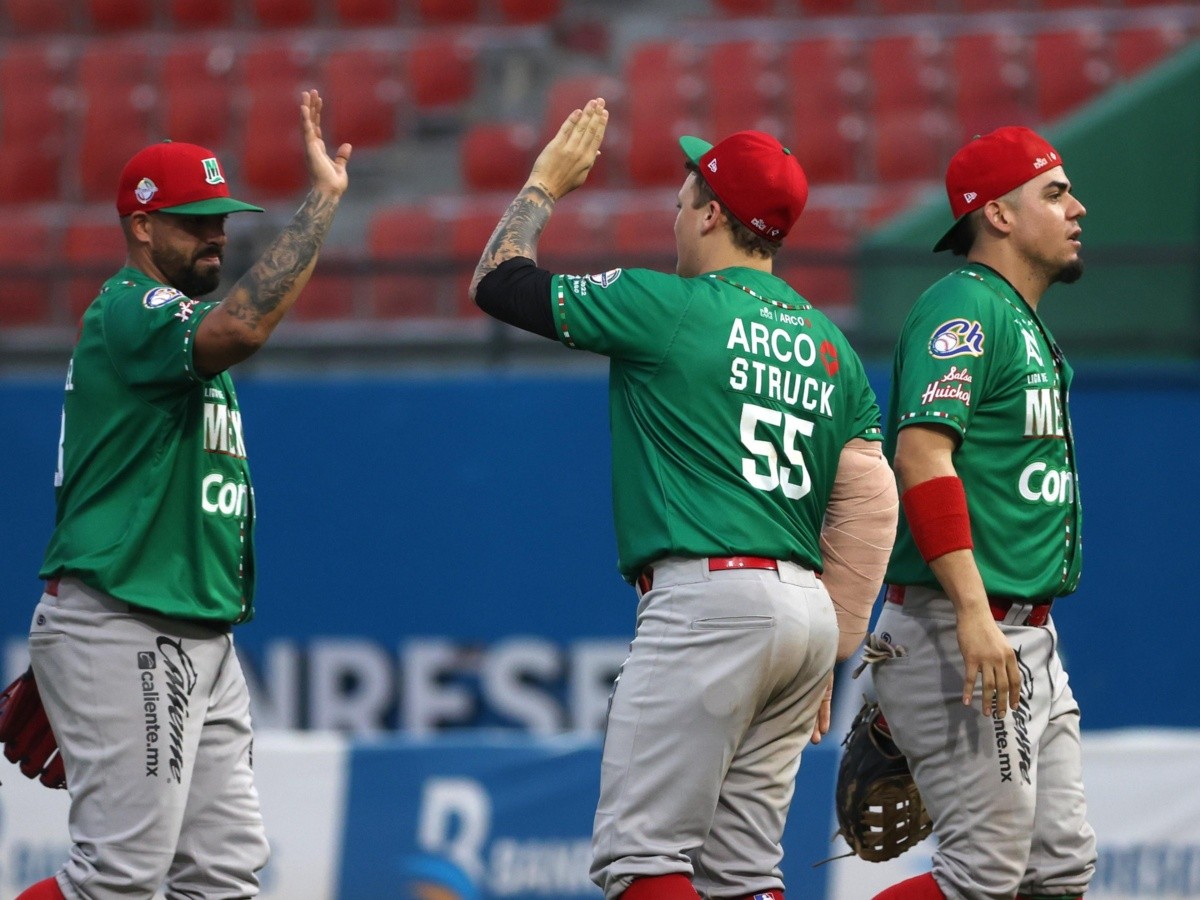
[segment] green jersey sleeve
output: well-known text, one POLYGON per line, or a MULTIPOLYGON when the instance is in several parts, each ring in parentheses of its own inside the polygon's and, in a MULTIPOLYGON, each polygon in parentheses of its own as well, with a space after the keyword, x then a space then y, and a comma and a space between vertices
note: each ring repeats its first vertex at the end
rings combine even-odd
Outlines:
POLYGON ((678 276, 642 269, 618 269, 598 274, 582 275, 556 275, 552 283, 552 301, 560 339, 567 347, 592 351, 613 358, 649 366, 655 366, 670 348, 672 335, 676 332, 692 301, 692 294, 681 289, 682 280, 678 276))
POLYGON ((1008 344, 1008 331, 999 320, 994 295, 984 286, 966 277, 941 280, 922 296, 913 309, 902 331, 897 351, 895 403, 894 416, 899 427, 917 423, 945 425, 963 436, 967 433, 980 396, 986 395, 989 376, 1011 350, 1008 344))
POLYGON ((205 380, 196 372, 193 359, 194 337, 200 322, 218 304, 190 299, 174 288, 157 284, 146 279, 128 280, 119 275, 105 286, 112 293, 98 307, 106 349, 119 376, 132 387, 147 390, 152 397, 168 397, 205 380))

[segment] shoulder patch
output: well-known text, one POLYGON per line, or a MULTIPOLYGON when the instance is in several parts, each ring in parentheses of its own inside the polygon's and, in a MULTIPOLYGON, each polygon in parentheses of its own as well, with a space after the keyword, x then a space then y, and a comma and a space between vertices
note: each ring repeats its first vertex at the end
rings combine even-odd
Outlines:
POLYGON ((934 331, 929 342, 929 351, 932 356, 939 359, 946 359, 962 356, 982 356, 985 335, 979 322, 963 319, 953 319, 939 325, 934 331))
POLYGON ((618 268, 599 274, 586 275, 586 280, 603 288, 607 287, 613 283, 622 275, 622 268, 618 268))
POLYGON ((179 291, 174 288, 168 287, 157 287, 147 292, 143 298, 143 305, 149 309, 155 309, 163 307, 185 296, 179 291))

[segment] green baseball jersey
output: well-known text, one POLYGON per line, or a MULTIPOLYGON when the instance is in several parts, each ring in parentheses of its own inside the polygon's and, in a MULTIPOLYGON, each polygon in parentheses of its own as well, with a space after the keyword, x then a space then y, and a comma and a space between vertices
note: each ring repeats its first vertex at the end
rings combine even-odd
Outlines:
MULTIPOLYGON (((884 453, 893 460, 898 430, 918 423, 950 427, 961 439, 952 459, 967 496, 977 565, 989 594, 1035 599, 1064 595, 1077 589, 1081 568, 1081 512, 1074 445, 1066 402, 1073 373, 1045 325, 1004 278, 986 266, 971 263, 938 281, 919 298, 903 327, 896 350, 884 453)), ((903 514, 887 575, 890 584, 939 586, 917 549, 903 514)))
POLYGON ((253 498, 240 413, 232 381, 226 372, 206 379, 193 369, 193 334, 215 303, 195 301, 135 270, 127 267, 108 280, 86 312, 68 370, 56 478, 56 524, 41 571, 43 579, 67 573, 120 600, 176 617, 235 622, 249 620, 253 610, 253 498))
POLYGON ((881 439, 879 409, 860 360, 838 328, 778 277, 740 266, 691 278, 640 269, 614 270, 599 275, 556 275, 552 283, 552 300, 563 343, 610 357, 610 409, 614 510, 620 571, 632 580, 647 563, 664 556, 704 557, 743 554, 792 560, 820 570, 819 534, 842 448, 852 438, 881 439))

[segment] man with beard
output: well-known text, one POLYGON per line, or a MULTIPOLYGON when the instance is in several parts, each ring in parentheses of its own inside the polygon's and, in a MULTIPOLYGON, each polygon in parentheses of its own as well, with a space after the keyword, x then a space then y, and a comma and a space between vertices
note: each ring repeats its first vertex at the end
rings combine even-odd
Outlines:
POLYGON ((253 498, 241 416, 228 368, 258 351, 306 285, 347 184, 348 143, 330 157, 321 136, 321 99, 315 91, 302 94, 299 114, 312 189, 287 226, 221 302, 195 299, 216 289, 220 280, 227 214, 262 209, 232 198, 215 153, 193 144, 165 142, 145 148, 130 160, 120 178, 116 203, 128 250, 125 267, 105 282, 84 316, 67 375, 56 475, 57 522, 40 575, 47 582, 30 629, 31 666, 61 753, 71 797, 69 859, 56 875, 25 890, 21 900, 151 898, 165 881, 168 897, 253 897, 269 851, 251 769, 252 734, 247 686, 233 648, 231 626, 251 619, 254 608, 253 498))
POLYGON ((1095 872, 1095 835, 1087 820, 1081 769, 1079 710, 1058 655, 1051 603, 1076 589, 1081 567, 1076 451, 1066 403, 1073 372, 1037 311, 1050 285, 1079 279, 1082 204, 1074 197, 1058 151, 1028 128, 1005 127, 969 142, 951 160, 945 182, 956 223, 934 248, 966 256, 967 263, 935 284, 914 304, 897 345, 885 444, 900 486, 903 514, 887 574, 886 602, 869 645, 880 704, 898 747, 905 753, 939 839, 931 872, 886 889, 875 900, 1001 900, 1081 897, 1095 872))

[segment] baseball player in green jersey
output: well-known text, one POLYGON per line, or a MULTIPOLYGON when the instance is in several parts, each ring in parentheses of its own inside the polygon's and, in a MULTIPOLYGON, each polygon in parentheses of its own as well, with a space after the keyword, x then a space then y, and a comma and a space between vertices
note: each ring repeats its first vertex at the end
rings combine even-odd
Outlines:
POLYGON ((1082 272, 1079 237, 1085 209, 1073 194, 1059 153, 1028 128, 1005 127, 967 143, 949 164, 945 181, 956 223, 936 246, 965 256, 968 262, 930 287, 914 305, 897 343, 885 443, 902 491, 903 516, 887 574, 886 600, 869 645, 876 691, 897 745, 906 754, 938 839, 932 871, 879 893, 885 900, 1011 900, 1017 898, 1079 898, 1090 884, 1096 853, 1094 834, 1087 821, 1081 770, 1079 710, 1059 658, 1051 604, 1076 589, 1080 574, 1080 507, 1074 440, 1067 405, 1072 371, 1037 310, 1051 284, 1074 282, 1082 272))
POLYGON ((194 144, 163 142, 137 152, 121 173, 116 203, 129 254, 124 267, 104 283, 83 317, 67 376, 56 477, 57 520, 41 572, 47 587, 34 613, 29 640, 33 671, 62 755, 71 797, 69 859, 57 875, 26 890, 21 900, 151 898, 165 881, 168 897, 255 897, 268 850, 251 769, 251 727, 247 686, 233 649, 231 627, 254 615, 254 496, 246 460, 246 438, 229 368, 260 348, 307 283, 347 183, 348 143, 329 156, 320 134, 322 101, 316 91, 303 93, 299 112, 312 189, 285 229, 221 302, 196 300, 219 286, 227 214, 262 209, 232 198, 216 154, 194 144))
POLYGON ((500 221, 475 273, 471 291, 479 306, 498 318, 569 346, 609 356, 614 511, 621 573, 638 591, 636 633, 611 698, 593 839, 593 878, 610 900, 697 898, 782 900, 781 839, 803 746, 829 729, 828 692, 835 660, 851 655, 861 642, 894 536, 898 502, 893 479, 880 448, 879 411, 860 360, 835 325, 771 271, 773 256, 805 205, 808 188, 800 163, 777 140, 759 132, 737 132, 714 146, 693 137, 682 138, 676 274, 626 268, 585 275, 553 274, 536 266, 537 242, 556 202, 583 183, 599 152, 608 114, 600 98, 573 112, 536 161, 529 179, 500 221))

